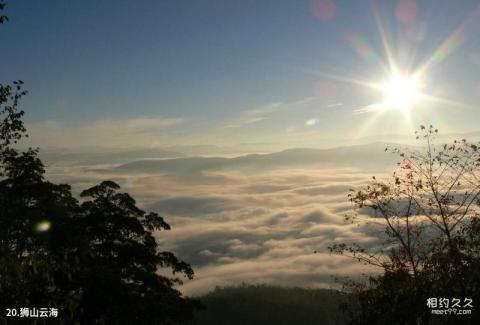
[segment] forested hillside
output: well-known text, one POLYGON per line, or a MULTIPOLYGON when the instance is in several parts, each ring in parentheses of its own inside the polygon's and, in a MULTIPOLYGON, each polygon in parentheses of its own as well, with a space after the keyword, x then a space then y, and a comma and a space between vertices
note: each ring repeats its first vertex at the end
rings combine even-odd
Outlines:
POLYGON ((197 324, 202 325, 224 324, 239 325, 249 324, 253 325, 258 324, 266 325, 297 324, 307 325, 312 324, 318 325, 323 324, 346 324, 345 316, 340 312, 340 305, 348 300, 348 296, 336 290, 295 288, 261 285, 244 285, 234 287, 218 287, 212 292, 199 298, 207 309, 196 312, 197 324))

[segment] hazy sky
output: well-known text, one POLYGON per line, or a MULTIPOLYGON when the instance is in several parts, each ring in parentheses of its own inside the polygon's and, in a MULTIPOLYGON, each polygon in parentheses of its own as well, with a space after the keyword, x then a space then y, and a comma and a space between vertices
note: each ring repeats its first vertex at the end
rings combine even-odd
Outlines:
POLYGON ((23 103, 32 132, 40 144, 60 146, 96 145, 107 146, 160 146, 176 144, 206 144, 233 145, 240 143, 281 143, 287 146, 308 146, 328 144, 329 139, 353 139, 367 135, 386 133, 411 133, 409 126, 432 122, 446 132, 477 131, 480 120, 476 105, 480 92, 480 2, 471 0, 399 1, 320 0, 314 1, 270 0, 136 1, 16 1, 10 0, 6 12, 11 20, 0 29, 2 43, 1 82, 22 79, 30 93, 23 103), (386 82, 393 62, 403 76, 421 70, 421 92, 431 97, 423 96, 407 109, 368 109, 383 101, 386 93, 360 84, 386 82))

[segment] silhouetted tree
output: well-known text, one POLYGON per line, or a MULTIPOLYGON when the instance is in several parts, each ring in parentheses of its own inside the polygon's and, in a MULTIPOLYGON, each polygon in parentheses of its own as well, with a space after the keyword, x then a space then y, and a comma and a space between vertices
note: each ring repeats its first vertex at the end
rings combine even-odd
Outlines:
POLYGON ((346 283, 346 287, 358 297, 357 310, 353 310, 355 324, 411 324, 478 323, 479 317, 475 311, 470 316, 450 315, 444 316, 432 315, 426 304, 428 298, 470 298, 477 302, 480 297, 480 241, 479 237, 480 187, 480 147, 465 140, 456 141, 451 145, 435 146, 435 137, 438 131, 434 128, 421 126, 416 138, 425 140, 424 150, 393 150, 401 159, 390 181, 379 181, 374 176, 370 185, 349 194, 350 199, 361 212, 347 218, 348 222, 358 223, 367 222, 372 228, 380 226, 383 236, 379 235, 382 240, 377 249, 368 249, 356 244, 337 244, 330 247, 331 252, 350 256, 368 265, 378 267, 384 272, 378 276, 371 276, 367 284, 351 281, 346 283))
POLYGON ((193 278, 193 271, 189 265, 179 260, 171 252, 159 252, 156 241, 152 234, 153 230, 170 229, 169 225, 156 213, 146 213, 137 207, 133 198, 125 193, 118 193, 119 185, 110 181, 105 181, 100 184, 82 192, 81 196, 92 200, 83 202, 80 208, 80 224, 83 229, 88 248, 83 259, 87 272, 83 272, 83 277, 80 279, 83 297, 84 320, 88 323, 99 319, 90 315, 100 315, 106 323, 131 323, 135 322, 152 323, 161 323, 171 320, 187 320, 192 317, 192 301, 184 298, 172 285, 182 283, 181 279, 162 276, 157 273, 158 268, 171 268, 174 273, 184 274, 188 278, 193 278))
MULTIPOLYGON (((4 16, 5 15, 0 15, 0 24, 1 24, 8 20, 8 17, 4 16)), ((6 5, 3 1, 0 1, 0 11, 4 9, 6 5)))
MULTIPOLYGON (((64 324, 130 324, 134 323, 157 324, 175 324, 190 320, 197 302, 183 296, 173 285, 182 284, 181 277, 192 279, 193 271, 188 264, 177 259, 173 253, 160 251, 153 233, 171 228, 157 213, 148 213, 138 208, 134 199, 126 193, 119 192, 119 186, 110 180, 81 192, 82 204, 72 196, 70 186, 65 184, 54 184, 44 179, 45 168, 38 156, 39 148, 30 148, 24 151, 18 149, 17 142, 26 136, 26 129, 22 120, 24 113, 19 107, 19 100, 27 93, 22 89, 23 81, 16 81, 11 85, 0 85, 0 308, 0 319, 7 322, 6 308, 35 307, 54 307, 59 309, 59 318, 15 318, 21 323, 57 322, 64 324), (174 273, 169 276, 167 271, 160 274, 160 270, 169 270, 174 273)), ((7 18, 0 16, 0 24, 7 18)), ((0 2, 0 10, 6 6, 0 2)))

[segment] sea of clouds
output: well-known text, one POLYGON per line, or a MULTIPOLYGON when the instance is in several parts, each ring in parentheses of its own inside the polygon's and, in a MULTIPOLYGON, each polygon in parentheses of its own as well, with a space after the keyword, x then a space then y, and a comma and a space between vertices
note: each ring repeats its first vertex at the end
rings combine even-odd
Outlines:
MULTIPOLYGON (((372 154, 366 153, 367 159, 358 159, 342 152, 338 163, 331 159, 328 164, 321 161, 281 163, 288 155, 256 155, 249 158, 210 160, 213 158, 176 158, 168 160, 142 160, 124 164, 105 165, 47 162, 47 177, 54 182, 70 183, 76 196, 82 190, 103 180, 108 179, 118 182, 124 191, 130 193, 145 210, 159 212, 172 227, 171 231, 161 231, 156 233, 161 249, 174 252, 177 256, 191 264, 195 272, 194 280, 186 280, 181 289, 185 294, 196 295, 211 291, 215 286, 234 285, 242 283, 265 283, 289 286, 324 287, 337 287, 334 277, 354 276, 374 271, 349 258, 330 254, 327 247, 335 243, 357 243, 367 247, 378 245, 378 233, 364 224, 358 225, 345 222, 344 217, 354 212, 354 208, 347 198, 349 189, 357 189, 365 185, 374 176, 387 177, 396 165, 392 156, 379 165, 374 162, 386 154, 375 145, 372 154)), ((297 151, 291 151, 289 155, 299 155, 297 151)))

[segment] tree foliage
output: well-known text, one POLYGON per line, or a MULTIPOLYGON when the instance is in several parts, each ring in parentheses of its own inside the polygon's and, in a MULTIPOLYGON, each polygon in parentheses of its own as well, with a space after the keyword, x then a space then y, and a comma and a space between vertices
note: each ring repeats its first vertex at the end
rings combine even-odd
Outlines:
POLYGON ((338 307, 343 303, 348 302, 349 296, 337 290, 285 287, 257 284, 243 284, 238 286, 216 287, 214 291, 199 297, 200 301, 207 307, 195 313, 196 323, 200 325, 222 324, 237 325, 288 325, 292 324, 311 325, 321 324, 326 325, 340 325, 347 324, 347 319, 338 307))
POLYGON ((421 126, 415 137, 425 143, 421 149, 389 149, 400 156, 400 161, 390 180, 380 181, 374 177, 371 183, 359 190, 352 190, 348 197, 358 209, 356 215, 347 217, 348 222, 359 223, 367 222, 372 228, 380 226, 382 231, 379 235, 380 244, 373 248, 365 248, 355 244, 337 244, 330 247, 331 252, 352 257, 363 263, 380 268, 384 272, 377 276, 371 276, 366 284, 352 281, 345 285, 359 298, 356 313, 355 322, 361 324, 437 324, 461 322, 474 323, 478 321, 478 316, 473 310, 473 315, 433 315, 426 305, 428 298, 468 298, 478 301, 480 290, 480 232, 480 154, 479 145, 470 143, 464 139, 442 146, 436 145, 435 138, 438 132, 433 126, 427 127, 421 126))
MULTIPOLYGON (((0 24, 2 24, 7 21, 8 21, 8 17, 0 14, 0 24)), ((4 9, 6 5, 3 1, 0 1, 0 11, 4 9)))
MULTIPOLYGON (((34 320, 38 323, 45 321, 67 324, 130 324, 135 323, 162 324, 177 323, 189 320, 197 303, 183 296, 174 286, 182 283, 182 278, 192 279, 193 269, 172 253, 161 250, 154 236, 170 228, 163 218, 155 213, 148 213, 139 208, 131 195, 119 192, 120 188, 115 182, 105 181, 82 192, 80 201, 73 197, 70 186, 66 184, 54 184, 44 178, 45 168, 38 156, 39 149, 33 147, 21 152, 16 144, 26 135, 26 129, 22 120, 24 113, 19 107, 20 100, 25 94, 22 81, 16 81, 12 84, 0 85, 0 294, 1 320, 7 322, 5 308, 32 308, 51 307, 58 308, 59 318, 39 318, 34 320)), ((15 318, 19 322, 32 323, 32 318, 15 318)), ((0 16, 0 23, 6 21, 6 17, 0 16)), ((5 5, 0 2, 0 11, 5 5)))

